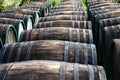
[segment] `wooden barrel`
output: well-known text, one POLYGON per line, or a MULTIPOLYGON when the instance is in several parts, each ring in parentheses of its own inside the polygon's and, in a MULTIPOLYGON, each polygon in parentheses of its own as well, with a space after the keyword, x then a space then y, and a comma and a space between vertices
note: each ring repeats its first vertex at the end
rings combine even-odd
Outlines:
POLYGON ((103 64, 105 68, 107 75, 108 73, 108 76, 109 80, 112 76, 112 70, 111 72, 112 64, 111 65, 113 54, 110 52, 111 48, 110 49, 113 39, 119 39, 120 37, 118 34, 120 33, 120 25, 116 25, 114 26, 110 26, 104 27, 104 29, 102 31, 100 36, 98 37, 100 37, 99 40, 100 40, 99 43, 99 47, 100 51, 98 51, 102 53, 101 56, 103 64))
POLYGON ((18 62, 14 63, 2 64, 0 66, 1 73, 0 75, 2 78, 0 79, 4 80, 4 77, 7 80, 27 80, 25 79, 30 80, 80 80, 78 79, 85 80, 107 80, 106 77, 106 75, 103 67, 101 66, 85 65, 83 64, 71 63, 56 61, 40 60, 34 60, 30 61, 18 62))
POLYGON ((104 3, 96 5, 90 6, 89 7, 90 9, 98 7, 109 6, 113 6, 118 4, 119 3, 115 3, 109 2, 111 3, 104 3))
MULTIPOLYGON (((16 30, 13 25, 4 24, 0 24, 0 37, 2 41, 3 45, 6 44, 8 44, 13 43, 17 41, 17 35, 16 30)), ((1 40, 0 42, 1 43, 1 40)), ((1 48, 1 45, 0 46, 1 48)))
POLYGON ((116 18, 111 18, 99 20, 99 25, 102 27, 114 25, 120 24, 120 17, 114 17, 116 18))
POLYGON ((100 10, 95 9, 97 10, 90 11, 90 13, 94 16, 99 15, 105 13, 107 13, 115 11, 120 11, 118 8, 114 7, 112 8, 105 9, 101 9, 97 8, 100 10))
POLYGON ((38 41, 33 41, 17 43, 11 44, 9 45, 5 45, 3 49, 1 50, 0 59, 0 63, 13 62, 17 61, 34 60, 50 60, 63 61, 72 62, 76 62, 84 64, 91 64, 96 65, 97 63, 97 57, 96 48, 94 44, 78 43, 71 42, 67 41, 51 40, 42 40, 38 41))
POLYGON ((59 6, 56 6, 55 9, 58 9, 62 8, 60 9, 65 8, 78 8, 83 9, 83 7, 80 7, 76 5, 77 6, 73 5, 63 5, 59 6))
POLYGON ((18 8, 22 9, 26 9, 39 12, 39 16, 42 17, 43 17, 43 16, 45 12, 45 8, 41 6, 31 5, 23 5, 18 8))
POLYGON ((36 24, 35 23, 34 28, 39 28, 52 27, 70 27, 74 28, 87 29, 92 29, 92 26, 91 21, 76 21, 64 20, 60 20, 58 21, 54 21, 42 22, 38 23, 40 24, 36 24))
MULTIPOLYGON (((118 17, 114 18, 111 18, 99 20, 99 23, 95 25, 99 27, 95 27, 95 34, 96 32, 95 36, 97 45, 97 51, 99 52, 103 50, 100 50, 100 45, 101 47, 102 40, 101 36, 104 34, 102 32, 105 26, 106 27, 117 25, 120 24, 120 20, 119 22, 120 18, 118 17)), ((98 54, 99 54, 99 53, 98 52, 98 54)))
POLYGON ((39 20, 40 15, 39 11, 37 11, 26 9, 14 9, 12 10, 3 10, 2 13, 15 13, 28 15, 32 15, 34 19, 35 22, 37 22, 38 18, 39 20))
POLYGON ((65 3, 60 3, 58 6, 70 5, 80 7, 84 7, 82 5, 82 1, 81 3, 77 2, 76 3, 74 2, 63 2, 65 3))
POLYGON ((77 8, 82 7, 80 8, 84 7, 80 4, 76 3, 67 3, 69 4, 65 3, 63 4, 61 4, 57 6, 57 7, 61 6, 59 7, 63 6, 68 7, 73 7, 71 6, 75 7, 79 7, 77 8))
POLYGON ((103 0, 99 1, 87 1, 88 5, 89 6, 98 5, 99 4, 108 3, 112 2, 110 0, 104 1, 106 0, 101 1, 103 0))
POLYGON ((112 60, 112 69, 113 75, 113 79, 115 80, 119 79, 118 80, 120 79, 119 73, 120 75, 120 69, 119 71, 120 63, 119 65, 120 57, 119 59, 120 52, 120 48, 119 50, 120 46, 120 39, 114 39, 114 41, 111 46, 112 51, 111 49, 112 58, 113 62, 112 60))
POLYGON ((49 13, 57 12, 66 11, 84 11, 84 10, 77 8, 65 8, 59 9, 51 8, 53 9, 49 10, 49 13))
POLYGON ((28 29, 26 30, 32 29, 34 22, 33 17, 30 15, 19 14, 11 13, 2 13, 1 15, 0 13, 0 17, 7 18, 19 19, 24 21, 26 27, 23 29, 28 29))
POLYGON ((39 18, 38 23, 42 22, 51 21, 64 20, 68 20, 81 21, 87 21, 87 17, 86 16, 74 15, 54 15, 56 16, 51 16, 43 17, 39 18))
POLYGON ((95 25, 99 27, 96 27, 95 26, 96 38, 100 37, 98 36, 102 34, 101 31, 102 31, 104 27, 109 26, 116 25, 120 24, 120 20, 119 22, 120 18, 120 17, 116 17, 114 18, 102 19, 98 21, 100 22, 96 23, 97 24, 95 25))
POLYGON ((95 21, 98 21, 102 19, 112 18, 119 17, 120 15, 120 11, 113 11, 111 12, 110 12, 99 14, 95 16, 95 21))
POLYGON ((0 40, 0 51, 3 47, 3 43, 1 39, 0 40))
POLYGON ((62 11, 60 12, 49 13, 44 16, 48 16, 59 15, 85 15, 87 14, 83 11, 62 11))
POLYGON ((71 41, 83 43, 91 43, 91 44, 93 43, 93 39, 92 30, 84 29, 71 28, 59 27, 53 27, 51 28, 42 28, 38 29, 26 30, 21 33, 20 39, 19 41, 21 42, 26 41, 41 40, 60 40, 71 41))
POLYGON ((23 20, 16 19, 6 18, 0 18, 0 23, 3 24, 10 24, 14 25, 15 28, 17 32, 18 36, 19 37, 21 33, 25 28, 26 30, 25 26, 26 27, 23 20))

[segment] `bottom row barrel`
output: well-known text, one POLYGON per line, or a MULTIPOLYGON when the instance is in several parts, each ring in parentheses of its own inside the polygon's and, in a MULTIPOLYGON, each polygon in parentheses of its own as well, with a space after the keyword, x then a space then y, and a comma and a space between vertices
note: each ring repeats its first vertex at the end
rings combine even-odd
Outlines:
POLYGON ((83 64, 70 63, 54 61, 40 60, 35 60, 33 61, 17 62, 16 63, 2 64, 0 66, 0 79, 3 80, 107 80, 106 77, 105 71, 104 70, 102 66, 85 65, 83 64))
POLYGON ((3 49, 1 50, 0 55, 0 63, 5 63, 21 61, 30 60, 53 60, 60 61, 73 62, 85 64, 91 64, 96 65, 97 63, 97 57, 96 48, 94 44, 77 43, 67 41, 51 40, 41 40, 39 41, 33 41, 25 42, 10 44, 5 45, 3 49))

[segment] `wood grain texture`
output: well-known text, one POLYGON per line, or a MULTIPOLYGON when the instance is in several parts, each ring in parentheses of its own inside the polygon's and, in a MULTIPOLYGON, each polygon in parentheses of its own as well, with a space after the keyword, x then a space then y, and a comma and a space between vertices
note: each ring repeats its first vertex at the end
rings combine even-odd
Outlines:
MULTIPOLYGON (((39 61, 35 60, 33 61, 19 62, 8 64, 4 64, 0 65, 0 71, 2 71, 6 65, 7 66, 12 65, 9 69, 7 75, 5 76, 5 80, 60 80, 61 77, 60 76, 62 71, 61 70, 61 66, 62 68, 64 67, 60 65, 62 64, 62 62, 54 61, 47 61, 43 60, 39 61)), ((106 75, 104 70, 103 67, 99 66, 86 65, 78 64, 77 63, 78 72, 76 72, 80 75, 78 75, 78 79, 85 80, 90 80, 89 68, 90 68, 89 66, 91 66, 91 69, 92 70, 94 71, 92 73, 94 78, 91 79, 94 80, 101 80, 102 77, 102 80, 106 80, 106 75)), ((75 64, 69 63, 64 63, 65 68, 64 71, 65 69, 65 74, 62 75, 65 76, 65 80, 74 80, 75 74, 74 76, 75 67, 74 69, 75 64)))
POLYGON ((74 62, 89 64, 97 64, 97 57, 96 48, 94 44, 87 44, 70 42, 55 40, 39 40, 41 41, 36 41, 24 42, 12 44, 4 46, 4 47, 1 52, 0 57, 1 57, 0 60, 1 63, 20 61, 31 60, 52 60, 61 61, 65 61, 65 58, 67 62, 74 62), (77 61, 74 60, 77 59, 77 61))
POLYGON ((37 22, 34 26, 34 28, 39 28, 52 27, 70 27, 74 28, 87 29, 92 29, 92 26, 91 21, 77 21, 63 20, 60 20, 56 21, 51 21, 45 22, 41 22, 37 24, 37 22))
POLYGON ((56 16, 51 16, 43 17, 39 18, 38 23, 42 22, 51 21, 64 20, 68 20, 81 21, 87 21, 87 17, 83 16, 75 15, 54 15, 56 16))
POLYGON ((63 27, 52 27, 48 28, 43 28, 28 30, 23 31, 21 34, 19 42, 20 41, 26 41, 41 40, 58 40, 71 41, 83 43, 93 43, 93 39, 92 30, 86 29, 69 28, 63 27))

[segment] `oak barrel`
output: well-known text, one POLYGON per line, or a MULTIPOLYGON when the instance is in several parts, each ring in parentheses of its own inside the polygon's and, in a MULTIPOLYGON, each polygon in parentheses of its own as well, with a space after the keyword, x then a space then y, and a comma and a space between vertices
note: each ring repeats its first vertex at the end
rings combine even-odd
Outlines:
POLYGON ((11 13, 2 13, 1 12, 0 17, 7 18, 19 19, 24 21, 26 27, 25 28, 25 29, 29 30, 27 29, 32 29, 34 22, 33 17, 30 15, 19 14, 11 13))
POLYGON ((42 22, 51 21, 64 20, 68 20, 81 21, 87 21, 87 17, 86 16, 74 15, 53 15, 55 16, 51 16, 43 17, 39 18, 38 23, 42 22))
POLYGON ((56 12, 52 13, 54 12, 46 14, 45 16, 49 16, 58 15, 85 15, 87 14, 83 11, 59 11, 61 12, 56 12))
POLYGON ((41 22, 37 24, 37 22, 34 26, 34 28, 39 28, 52 27, 70 27, 74 28, 87 29, 92 29, 92 26, 91 21, 76 21, 64 20, 61 20, 57 21, 51 21, 45 22, 41 22))
MULTIPOLYGON (((16 30, 13 25, 5 24, 0 24, 0 37, 2 41, 3 45, 6 44, 8 44, 13 43, 17 41, 17 35, 16 30)), ((1 42, 1 41, 0 40, 0 42, 1 42)))
POLYGON ((41 40, 60 40, 71 41, 83 43, 91 43, 91 44, 93 43, 93 39, 92 30, 90 29, 91 30, 87 29, 81 29, 73 28, 59 27, 51 27, 49 28, 44 28, 36 29, 28 30, 24 30, 21 34, 20 39, 19 41, 21 42, 26 41, 41 40))
POLYGON ((34 19, 35 22, 37 22, 37 21, 40 16, 40 15, 39 11, 30 10, 26 9, 14 9, 10 10, 5 10, 1 12, 4 13, 13 13, 17 14, 18 13, 19 14, 32 15, 34 19))
POLYGON ((119 65, 120 60, 119 55, 120 57, 120 39, 114 39, 114 41, 111 46, 111 51, 110 49, 112 56, 112 70, 113 74, 111 75, 113 75, 113 79, 115 80, 119 80, 120 78, 119 73, 120 75, 120 68, 119 70, 120 66, 120 63, 119 65))
POLYGON ((84 10, 77 8, 63 8, 57 9, 53 8, 48 11, 51 13, 55 12, 68 11, 84 11, 84 10))
POLYGON ((2 80, 31 80, 81 80, 79 79, 84 80, 107 80, 106 77, 106 75, 103 67, 101 66, 97 66, 89 65, 70 63, 55 61, 39 60, 34 60, 32 61, 28 61, 20 62, 5 64, 1 64, 0 67, 1 74, 0 75, 2 80))
POLYGON ((26 27, 23 20, 16 19, 6 18, 0 18, 0 23, 3 24, 9 24, 14 25, 15 28, 17 32, 18 37, 18 39, 20 35, 23 30, 27 28, 26 27))
POLYGON ((38 41, 33 41, 17 43, 12 44, 8 45, 8 44, 4 46, 5 47, 1 50, 0 59, 0 63, 5 63, 18 61, 33 60, 52 60, 61 61, 72 62, 86 64, 91 64, 96 65, 97 63, 97 57, 96 48, 94 44, 78 43, 71 42, 67 41, 51 40, 42 40, 38 41))
POLYGON ((113 39, 120 39, 120 36, 117 34, 120 34, 120 25, 115 25, 113 26, 109 26, 104 28, 100 39, 101 40, 101 44, 100 42, 101 46, 98 48, 101 48, 102 57, 101 57, 103 60, 103 64, 105 68, 107 74, 109 74, 109 77, 112 77, 112 72, 111 74, 112 70, 111 72, 112 64, 111 63, 113 59, 112 60, 113 55, 110 50, 114 50, 110 48, 112 47, 111 46, 113 39))

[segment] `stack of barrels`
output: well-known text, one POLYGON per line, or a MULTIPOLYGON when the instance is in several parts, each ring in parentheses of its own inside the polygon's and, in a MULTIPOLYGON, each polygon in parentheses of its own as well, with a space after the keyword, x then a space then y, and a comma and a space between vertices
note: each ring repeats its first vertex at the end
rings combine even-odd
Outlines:
POLYGON ((30 2, 29 4, 23 5, 17 8, 9 9, 10 10, 5 10, 0 13, 0 30, 1 34, 0 35, 0 49, 1 51, 2 46, 6 44, 9 44, 17 42, 19 38, 21 33, 23 30, 27 30, 32 29, 35 22, 37 22, 37 20, 41 17, 45 15, 43 14, 48 12, 45 12, 49 10, 48 9, 52 8, 54 4, 53 3, 55 2, 51 3, 46 3, 38 2, 40 3, 34 2, 30 2))
MULTIPOLYGON (((93 40, 92 25, 91 21, 88 21, 88 19, 87 12, 83 10, 82 2, 79 0, 63 0, 59 5, 54 7, 50 5, 51 7, 47 10, 45 9, 43 13, 44 17, 40 17, 39 19, 35 19, 34 18, 35 25, 34 23, 33 29, 28 30, 23 30, 20 34, 19 39, 18 37, 19 42, 18 43, 8 44, 4 45, 0 53, 0 63, 5 63, 0 65, 0 79, 3 80, 107 80, 106 75, 106 74, 103 67, 98 65, 98 58, 97 54, 96 47, 93 40)), ((20 11, 23 15, 25 10, 26 12, 32 9, 33 11, 32 15, 37 10, 39 11, 38 7, 42 4, 39 2, 35 2, 33 3, 29 3, 29 5, 24 5, 23 7, 19 7, 19 9, 14 10, 10 10, 2 11, 6 14, 13 12, 17 13, 17 15, 20 11), (33 6, 29 8, 28 6, 32 6, 30 5, 35 5, 35 7, 33 7, 33 6)), ((37 17, 33 16, 33 18, 37 17)))
POLYGON ((103 65, 105 69, 107 74, 108 80, 120 80, 120 75, 119 77, 120 72, 120 68, 119 70, 120 64, 119 62, 120 60, 119 56, 120 52, 119 48, 120 44, 120 40, 117 39, 120 39, 120 34, 119 36, 120 32, 120 8, 119 4, 114 2, 115 1, 109 0, 105 0, 107 1, 103 0, 100 1, 94 0, 90 1, 88 1, 89 13, 89 18, 92 22, 93 26, 93 33, 94 39, 97 49, 99 58, 98 58, 101 65, 103 65), (116 39, 118 40, 113 40, 116 39))

